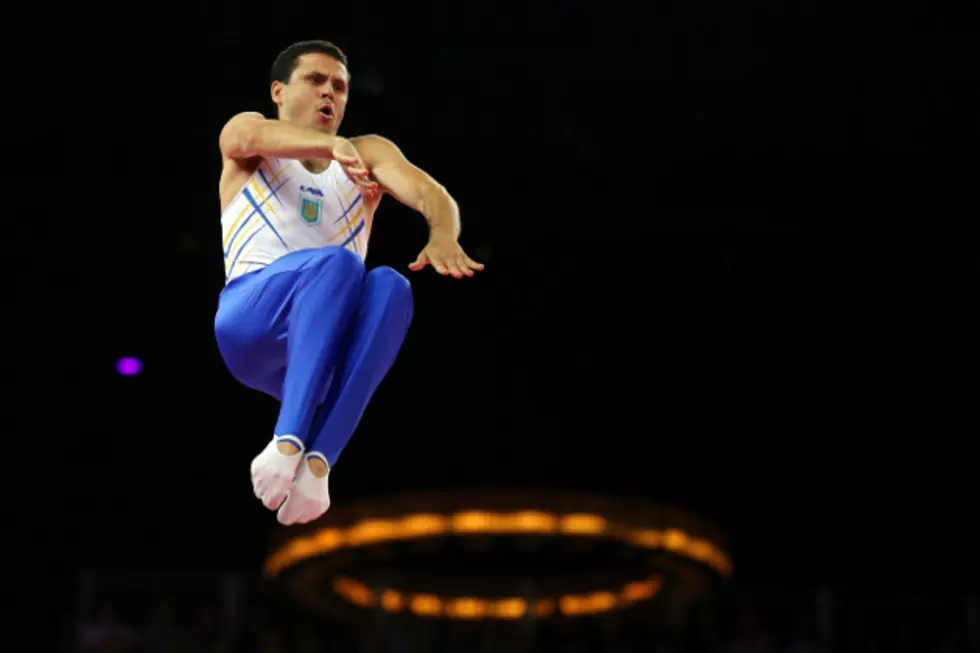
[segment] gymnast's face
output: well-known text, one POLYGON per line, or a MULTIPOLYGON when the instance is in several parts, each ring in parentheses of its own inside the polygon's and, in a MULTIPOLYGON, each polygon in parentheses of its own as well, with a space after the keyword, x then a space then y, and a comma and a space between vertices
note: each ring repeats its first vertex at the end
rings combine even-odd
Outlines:
POLYGON ((272 84, 272 98, 279 108, 279 117, 284 120, 335 135, 342 121, 347 103, 350 77, 346 67, 333 57, 319 53, 309 53, 300 57, 287 85, 277 81, 272 84))

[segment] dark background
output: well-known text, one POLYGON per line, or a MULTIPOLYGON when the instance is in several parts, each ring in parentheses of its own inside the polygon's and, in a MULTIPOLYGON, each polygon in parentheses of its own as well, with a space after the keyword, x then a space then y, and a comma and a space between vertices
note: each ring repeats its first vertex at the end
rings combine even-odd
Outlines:
POLYGON ((331 477, 334 503, 409 491, 521 486, 620 495, 679 505, 718 522, 733 538, 738 581, 959 593, 978 590, 975 463, 980 271, 977 222, 977 110, 972 17, 931 6, 882 8, 754 1, 580 6, 563 3, 387 5, 202 3, 94 14, 82 7, 63 9, 21 54, 30 78, 14 103, 42 121, 38 129, 11 127, 19 187, 11 214, 31 235, 17 246, 33 274, 28 299, 44 349, 29 381, 57 393, 57 405, 26 399, 34 426, 49 432, 62 503, 57 518, 38 517, 34 542, 58 548, 67 592, 77 568, 257 568, 277 524, 252 496, 246 467, 265 443, 277 415, 274 401, 238 386, 223 369, 211 323, 221 285, 217 136, 225 120, 243 109, 273 114, 267 73, 275 54, 295 40, 326 37, 349 55, 355 84, 341 134, 381 133, 447 187, 461 205, 464 249, 488 267, 477 278, 459 281, 405 268, 426 242, 423 219, 386 198, 378 214, 367 264, 394 266, 413 281, 417 315, 402 352, 331 477), (129 354, 145 361, 142 376, 119 377, 114 361, 129 354), (42 265, 41 240, 58 263, 42 265))

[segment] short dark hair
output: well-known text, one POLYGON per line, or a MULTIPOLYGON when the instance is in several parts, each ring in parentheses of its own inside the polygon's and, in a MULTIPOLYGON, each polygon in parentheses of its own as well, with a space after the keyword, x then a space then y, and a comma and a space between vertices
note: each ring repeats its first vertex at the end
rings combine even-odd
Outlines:
POLYGON ((298 59, 305 54, 316 53, 321 53, 335 58, 348 68, 348 61, 346 56, 339 47, 329 41, 321 40, 309 40, 294 43, 278 54, 273 63, 271 70, 271 82, 279 81, 283 83, 288 83, 294 70, 298 64, 298 59))

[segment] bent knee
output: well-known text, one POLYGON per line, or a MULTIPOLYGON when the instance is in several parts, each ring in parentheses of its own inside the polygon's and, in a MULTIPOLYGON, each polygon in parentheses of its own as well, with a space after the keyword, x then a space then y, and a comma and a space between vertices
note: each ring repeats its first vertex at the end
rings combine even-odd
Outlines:
POLYGON ((375 293, 383 296, 390 305, 403 307, 411 311, 413 304, 413 296, 410 282, 405 276, 390 267, 385 266, 372 269, 367 275, 367 282, 375 293))
POLYGON ((257 340, 258 335, 250 322, 244 319, 240 313, 226 309, 220 309, 215 317, 214 324, 214 332, 218 345, 223 349, 236 349, 242 346, 247 345, 257 340))
POLYGON ((357 254, 345 248, 337 246, 324 248, 316 258, 314 264, 318 270, 335 278, 358 283, 364 281, 365 267, 363 259, 357 254))
POLYGON ((269 334, 253 322, 239 316, 219 315, 214 324, 215 341, 220 355, 226 367, 233 377, 248 385, 252 385, 250 380, 259 374, 267 372, 256 362, 267 359, 262 354, 267 348, 269 334))

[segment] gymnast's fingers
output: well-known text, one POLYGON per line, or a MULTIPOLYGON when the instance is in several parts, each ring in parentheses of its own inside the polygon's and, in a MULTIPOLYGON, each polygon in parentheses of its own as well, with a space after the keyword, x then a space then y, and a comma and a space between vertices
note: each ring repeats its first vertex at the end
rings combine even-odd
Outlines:
POLYGON ((339 152, 334 151, 333 156, 334 160, 343 165, 348 166, 354 165, 359 163, 359 158, 355 155, 346 154, 339 152))
POLYGON ((456 278, 461 278, 464 274, 464 268, 460 264, 458 257, 453 257, 447 261, 447 267, 451 274, 456 278))
POLYGON ((442 259, 437 257, 430 257, 430 262, 435 269, 439 274, 445 275, 449 274, 449 270, 448 270, 446 265, 442 259))
POLYGON ((417 271, 424 268, 428 261, 426 254, 422 251, 419 255, 415 261, 409 265, 409 269, 413 271, 417 271))
POLYGON ((360 162, 355 160, 353 164, 345 167, 345 171, 350 175, 357 177, 367 177, 369 174, 368 170, 360 164, 360 162))
POLYGON ((473 272, 467 265, 465 260, 465 256, 458 256, 453 262, 454 267, 457 271, 459 275, 470 277, 473 276, 473 272))

